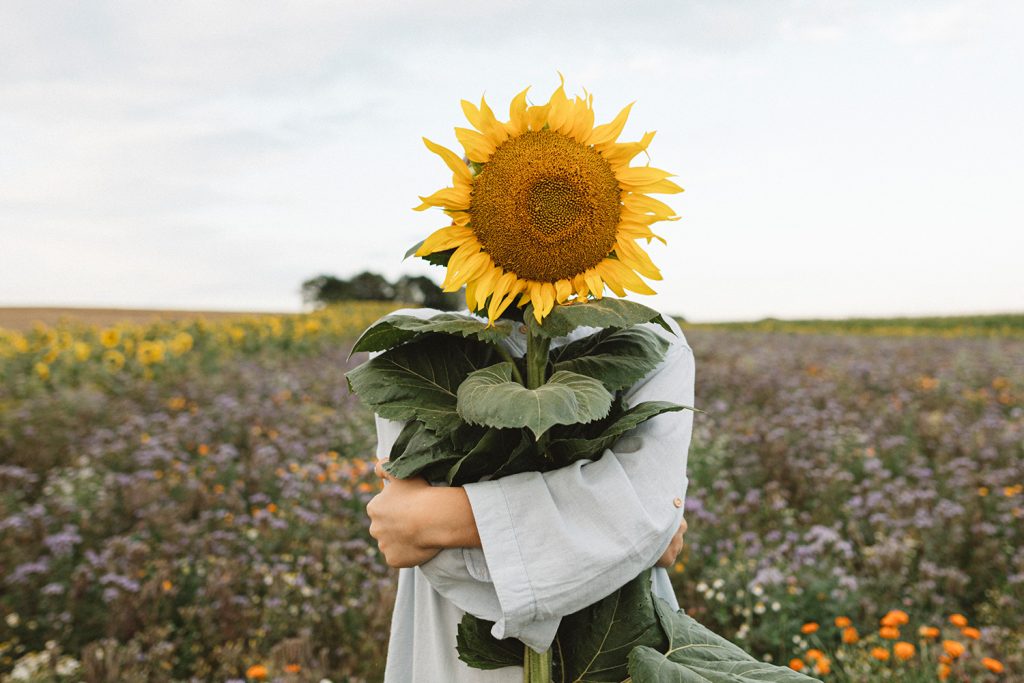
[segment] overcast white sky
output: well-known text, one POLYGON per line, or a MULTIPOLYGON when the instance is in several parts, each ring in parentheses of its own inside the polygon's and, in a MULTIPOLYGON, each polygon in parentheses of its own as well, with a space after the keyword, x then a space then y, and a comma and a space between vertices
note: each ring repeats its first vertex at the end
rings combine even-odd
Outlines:
POLYGON ((668 199, 684 219, 661 227, 670 244, 650 247, 666 278, 644 302, 695 320, 1024 311, 1024 40, 1024 2, 671 1, 640 3, 613 2, 135 2, 0 0, 0 305, 97 305, 254 310, 298 310, 300 281, 322 272, 347 277, 367 268, 388 275, 428 273, 440 281, 442 270, 401 256, 410 246, 444 223, 438 213, 413 213, 417 198, 447 184, 451 174, 420 143, 420 135, 454 147, 453 125, 465 126, 458 100, 483 95, 503 114, 512 95, 532 83, 536 100, 546 100, 562 70, 570 92, 592 91, 599 120, 608 120, 627 102, 637 100, 625 138, 657 129, 651 165, 672 170, 686 192, 668 199))

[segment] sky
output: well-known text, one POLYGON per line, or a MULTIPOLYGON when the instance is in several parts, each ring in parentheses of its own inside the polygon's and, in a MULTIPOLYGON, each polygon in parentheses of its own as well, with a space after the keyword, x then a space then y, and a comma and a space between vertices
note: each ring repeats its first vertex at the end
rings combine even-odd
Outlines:
POLYGON ((363 270, 443 278, 443 269, 402 257, 407 248, 446 223, 439 212, 413 212, 419 198, 450 183, 450 172, 421 143, 422 136, 455 148, 454 126, 467 126, 459 102, 483 96, 501 114, 513 95, 529 84, 533 102, 545 102, 563 73, 569 93, 592 92, 599 123, 636 100, 622 140, 658 130, 649 151, 651 165, 670 170, 686 192, 666 198, 683 219, 658 225, 668 244, 648 247, 664 278, 642 302, 695 321, 1024 311, 1024 87, 1024 3, 1011 1, 847 2, 713 0, 645 2, 261 2, 250 0, 139 2, 2 0, 0 15, 0 306, 50 305, 285 311, 301 310, 300 282, 324 272, 347 278, 363 270))

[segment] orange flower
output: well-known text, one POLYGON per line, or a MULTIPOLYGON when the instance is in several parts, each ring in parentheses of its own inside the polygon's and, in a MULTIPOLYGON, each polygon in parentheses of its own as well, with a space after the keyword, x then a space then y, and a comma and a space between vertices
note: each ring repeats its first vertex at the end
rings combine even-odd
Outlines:
POLYGON ((906 624, 909 622, 909 616, 904 612, 900 610, 890 610, 881 620, 881 626, 890 626, 894 627, 906 624))
POLYGON ((859 640, 859 635, 856 629, 853 626, 849 626, 842 630, 842 642, 845 644, 856 644, 859 640))
POLYGON ((265 679, 268 675, 268 670, 264 665, 258 664, 249 667, 246 671, 246 677, 260 680, 265 679))
POLYGON ((940 681, 944 681, 948 679, 951 669, 949 665, 944 663, 939 665, 937 673, 940 681))
POLYGON ((790 660, 788 667, 796 671, 801 671, 805 668, 805 664, 800 658, 794 658, 790 660))
POLYGON ((968 621, 964 615, 960 614, 954 614, 949 617, 949 622, 958 627, 962 628, 968 625, 968 621))
POLYGON ((874 647, 871 651, 871 656, 876 659, 880 661, 888 661, 890 655, 889 651, 885 648, 879 647, 874 647))
POLYGON ((954 660, 947 654, 941 654, 938 658, 939 661, 944 664, 951 664, 954 660))
POLYGON ((813 634, 819 630, 819 624, 815 622, 809 622, 804 624, 801 628, 801 634, 813 634))
POLYGON ((807 651, 805 655, 808 660, 817 660, 821 659, 825 657, 825 653, 820 650, 811 648, 807 651))
POLYGON ((880 636, 885 639, 894 640, 900 637, 899 629, 894 626, 883 626, 879 631, 880 636))
POLYGON ((976 640, 980 639, 981 633, 977 628, 971 627, 965 627, 961 629, 962 635, 967 638, 971 639, 976 640))
POLYGON ((956 659, 964 653, 965 649, 963 644, 954 640, 944 640, 942 643, 943 649, 951 658, 956 659))
POLYGON ((823 675, 831 673, 831 666, 829 658, 821 658, 816 662, 815 667, 815 671, 819 674, 823 675))
POLYGON ((900 641, 895 644, 893 648, 893 652, 898 659, 905 661, 911 658, 915 655, 916 649, 914 645, 908 642, 900 641))
POLYGON ((297 673, 301 671, 301 666, 295 663, 291 663, 284 666, 284 671, 288 673, 297 673))
POLYGON ((852 623, 851 619, 845 616, 840 616, 835 619, 835 626, 838 628, 844 628, 851 627, 852 623))
POLYGON ((996 673, 1001 673, 1004 671, 1004 667, 1002 663, 994 658, 985 657, 981 659, 982 665, 991 672, 996 673))
POLYGON ((940 631, 938 628, 929 626, 921 626, 919 629, 919 635, 924 638, 931 639, 935 639, 940 635, 940 631))

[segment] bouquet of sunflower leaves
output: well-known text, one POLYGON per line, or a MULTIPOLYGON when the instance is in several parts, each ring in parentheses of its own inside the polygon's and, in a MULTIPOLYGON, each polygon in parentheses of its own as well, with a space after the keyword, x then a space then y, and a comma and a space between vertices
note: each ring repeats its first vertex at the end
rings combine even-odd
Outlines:
MULTIPOLYGON (((605 286, 620 298, 628 292, 654 294, 640 276, 660 280, 660 272, 636 240, 660 239, 649 227, 655 222, 678 219, 671 207, 648 195, 682 192, 665 171, 629 163, 649 146, 653 132, 636 142, 618 142, 629 113, 628 105, 611 123, 595 126, 591 96, 569 98, 561 85, 546 104, 529 105, 525 89, 511 101, 509 121, 499 121, 487 104, 461 103, 473 129, 455 128, 466 157, 425 139, 453 172, 453 185, 423 198, 419 210, 438 206, 451 221, 408 252, 447 268, 442 288, 450 293, 465 287, 466 307, 479 315, 441 313, 429 318, 391 314, 371 325, 354 344, 353 352, 381 352, 347 374, 350 388, 382 417, 406 422, 384 468, 395 478, 421 476, 434 483, 458 485, 525 472, 546 472, 584 459, 593 460, 633 428, 660 414, 692 408, 658 400, 626 406, 623 392, 657 367, 668 349, 668 342, 649 328, 652 322, 674 332, 657 311, 626 299, 604 297, 605 286), (525 355, 514 357, 503 343, 514 323, 502 316, 513 302, 523 311, 527 342, 525 355), (553 349, 551 341, 583 326, 598 331, 553 349)), ((469 666, 484 669, 523 665, 525 681, 770 682, 794 683, 815 680, 789 669, 761 662, 652 594, 649 569, 604 599, 562 619, 552 648, 542 654, 514 639, 498 640, 491 635, 491 623, 467 614, 459 626, 458 654, 469 666)))

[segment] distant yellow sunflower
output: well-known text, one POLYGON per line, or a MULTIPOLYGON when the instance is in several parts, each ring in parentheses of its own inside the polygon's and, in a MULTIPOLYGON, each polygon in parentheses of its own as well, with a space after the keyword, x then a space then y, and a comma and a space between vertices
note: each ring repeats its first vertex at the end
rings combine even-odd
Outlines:
POLYGON ((453 223, 432 233, 415 252, 418 257, 452 250, 442 288, 451 293, 465 285, 467 306, 480 311, 487 303, 487 317, 492 324, 518 296, 520 307, 532 302, 538 323, 558 304, 602 297, 605 285, 620 298, 627 290, 644 294, 656 293, 639 277, 661 280, 660 272, 636 240, 658 238, 649 227, 658 221, 679 219, 671 207, 647 195, 681 193, 668 172, 647 166, 631 167, 630 161, 649 146, 655 132, 645 133, 639 142, 617 142, 633 104, 626 106, 610 123, 595 126, 591 95, 569 99, 561 84, 545 105, 528 105, 525 90, 512 99, 508 123, 499 121, 482 98, 479 108, 464 99, 462 109, 475 129, 455 128, 456 136, 465 150, 465 160, 452 151, 424 138, 427 148, 440 156, 453 173, 453 185, 424 198, 417 210, 440 206, 453 223))

